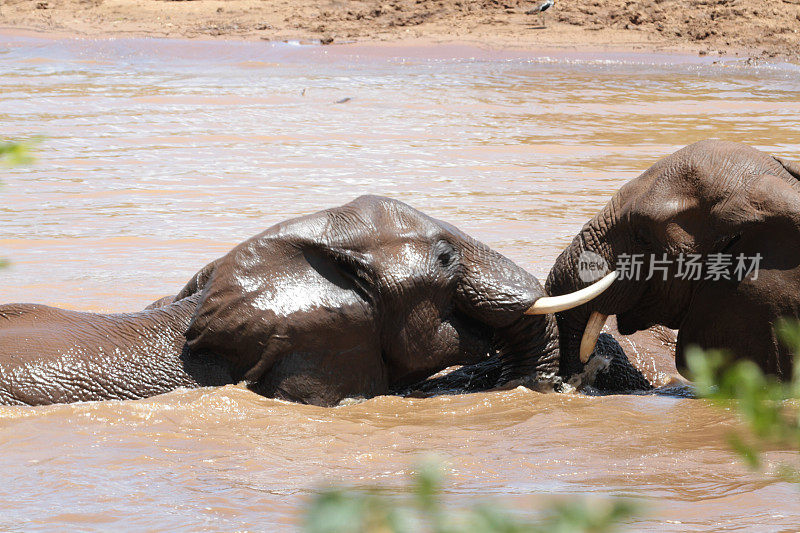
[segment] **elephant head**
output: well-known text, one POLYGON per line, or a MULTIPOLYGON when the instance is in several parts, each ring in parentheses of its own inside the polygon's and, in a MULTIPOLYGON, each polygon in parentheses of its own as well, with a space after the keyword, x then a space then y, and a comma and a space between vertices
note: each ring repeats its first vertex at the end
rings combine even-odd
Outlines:
POLYGON ((562 355, 561 374, 579 373, 591 354, 606 316, 616 315, 619 333, 630 334, 657 324, 679 330, 676 351, 678 368, 683 367, 685 350, 690 345, 728 350, 739 357, 751 357, 766 370, 779 375, 788 372, 791 358, 776 340, 772 325, 778 316, 798 316, 800 297, 800 167, 738 143, 705 140, 686 147, 660 161, 621 188, 601 211, 586 224, 557 260, 548 277, 545 288, 554 295, 572 292, 584 285, 587 263, 604 263, 621 274, 608 291, 589 303, 557 315, 562 355), (690 272, 689 262, 702 265, 690 272))
POLYGON ((551 380, 558 370, 558 334, 552 314, 527 314, 535 304, 549 305, 539 281, 508 259, 450 225, 427 216, 399 201, 365 195, 346 205, 280 223, 235 247, 231 252, 204 268, 190 281, 177 299, 199 292, 200 300, 185 337, 192 353, 213 353, 229 361, 233 375, 250 382, 255 389, 265 394, 326 405, 336 403, 344 396, 369 396, 399 389, 451 365, 475 363, 495 355, 501 367, 500 382, 551 380))

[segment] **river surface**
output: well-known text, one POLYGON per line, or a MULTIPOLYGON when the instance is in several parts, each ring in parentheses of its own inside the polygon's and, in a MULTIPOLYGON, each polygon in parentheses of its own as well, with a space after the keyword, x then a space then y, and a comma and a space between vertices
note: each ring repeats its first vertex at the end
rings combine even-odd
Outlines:
MULTIPOLYGON (((304 46, 291 43, 54 39, 0 33, 0 133, 11 138, 42 134, 36 166, 0 170, 0 256, 13 261, 0 275, 0 302, 34 302, 93 311, 130 311, 177 291, 198 268, 277 221, 346 202, 364 193, 389 195, 459 226, 544 279, 557 254, 618 187, 662 157, 691 142, 710 137, 741 141, 790 159, 800 159, 800 69, 788 65, 748 66, 737 60, 670 55, 487 51, 468 47, 304 46)), ((800 523, 800 492, 790 484, 749 472, 729 453, 724 436, 736 427, 735 417, 700 401, 648 396, 543 395, 524 390, 422 399, 384 397, 327 410, 261 398, 237 386, 176 392, 146 400, 0 409, 0 530, 275 530, 295 528, 303 504, 316 489, 327 484, 387 485, 399 493, 416 460, 430 451, 445 459, 448 468, 447 499, 455 507, 486 497, 534 514, 552 498, 625 496, 644 502, 648 509, 628 525, 636 531, 795 531, 800 523)), ((773 450, 770 461, 792 458, 788 451, 773 450)))

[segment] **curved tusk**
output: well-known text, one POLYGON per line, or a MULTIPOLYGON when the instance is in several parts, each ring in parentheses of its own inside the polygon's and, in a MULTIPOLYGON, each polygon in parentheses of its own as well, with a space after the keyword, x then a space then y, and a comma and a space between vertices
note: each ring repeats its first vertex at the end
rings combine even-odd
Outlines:
POLYGON ((571 309, 587 302, 598 296, 608 288, 617 277, 617 271, 612 271, 600 280, 585 288, 569 294, 551 297, 541 297, 524 313, 529 315, 554 313, 571 309))
POLYGON ((593 352, 595 348, 598 338, 609 315, 605 315, 596 311, 591 314, 582 337, 579 352, 580 359, 582 363, 586 363, 593 352))

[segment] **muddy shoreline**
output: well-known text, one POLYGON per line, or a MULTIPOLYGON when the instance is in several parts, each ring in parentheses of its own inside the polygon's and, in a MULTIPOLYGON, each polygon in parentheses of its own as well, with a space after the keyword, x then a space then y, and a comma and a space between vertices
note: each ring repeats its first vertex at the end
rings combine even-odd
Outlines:
POLYGON ((539 4, 538 0, 379 0, 310 2, 293 0, 205 0, 179 1, 159 0, 9 0, 0 5, 0 28, 62 35, 190 38, 195 39, 295 40, 338 44, 344 42, 410 44, 462 43, 492 48, 680 52, 707 55, 737 55, 750 58, 800 61, 800 0, 590 0, 558 1, 543 17, 524 13, 539 4))

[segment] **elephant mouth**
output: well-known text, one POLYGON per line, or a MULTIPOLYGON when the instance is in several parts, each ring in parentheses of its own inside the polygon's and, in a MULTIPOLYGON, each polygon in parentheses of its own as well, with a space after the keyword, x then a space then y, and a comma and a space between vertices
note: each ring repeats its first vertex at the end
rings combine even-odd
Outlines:
POLYGON ((594 351, 597 341, 608 318, 612 314, 616 317, 616 328, 620 335, 627 336, 660 325, 670 329, 679 329, 684 317, 691 312, 690 307, 683 307, 677 312, 665 313, 663 307, 659 310, 664 314, 660 316, 653 316, 652 309, 653 304, 639 302, 641 303, 624 311, 609 314, 604 314, 598 311, 592 311, 584 327, 579 350, 580 361, 585 364, 594 351))
MULTIPOLYGON (((589 358, 594 351, 605 324, 610 315, 604 314, 594 310, 589 317, 584 328, 579 349, 579 353, 580 361, 584 364, 588 362, 589 358)), ((643 313, 635 309, 615 314, 617 322, 617 330, 622 335, 630 335, 638 331, 647 329, 655 324, 655 323, 647 319, 643 313)))
POLYGON ((655 325, 659 324, 672 329, 678 329, 685 318, 691 312, 692 298, 685 299, 669 300, 651 290, 646 290, 640 297, 634 306, 622 312, 617 312, 617 326, 620 333, 624 335, 628 335, 651 328, 655 325))
POLYGON ((650 285, 639 285, 637 289, 623 284, 617 288, 615 295, 616 304, 612 303, 600 307, 601 311, 596 307, 589 315, 588 320, 584 322, 579 351, 580 361, 585 364, 593 352, 604 325, 610 315, 614 315, 616 319, 617 332, 625 336, 649 329, 655 325, 660 324, 672 329, 677 329, 688 311, 686 306, 676 305, 665 305, 661 294, 650 285), (632 305, 620 305, 619 301, 626 302, 633 302, 632 305))
POLYGON ((643 314, 636 310, 629 310, 629 311, 622 313, 616 315, 617 319, 617 328, 620 334, 625 335, 630 335, 638 331, 644 330, 654 325, 652 321, 647 320, 643 314))

